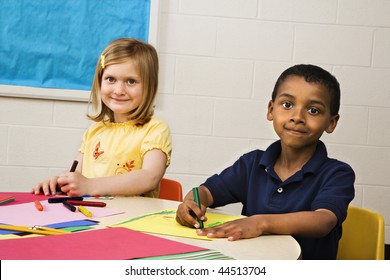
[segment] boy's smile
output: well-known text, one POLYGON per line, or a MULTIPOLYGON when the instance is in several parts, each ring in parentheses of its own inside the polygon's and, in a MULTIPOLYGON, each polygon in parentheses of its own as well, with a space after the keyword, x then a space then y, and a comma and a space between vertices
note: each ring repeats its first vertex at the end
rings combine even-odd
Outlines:
POLYGON ((267 119, 273 122, 274 129, 280 138, 283 146, 296 149, 307 148, 315 148, 317 142, 324 131, 331 133, 335 129, 338 119, 338 115, 331 117, 330 110, 330 96, 323 85, 316 83, 307 83, 303 77, 293 76, 289 76, 279 87, 274 101, 270 101, 268 108, 267 119))

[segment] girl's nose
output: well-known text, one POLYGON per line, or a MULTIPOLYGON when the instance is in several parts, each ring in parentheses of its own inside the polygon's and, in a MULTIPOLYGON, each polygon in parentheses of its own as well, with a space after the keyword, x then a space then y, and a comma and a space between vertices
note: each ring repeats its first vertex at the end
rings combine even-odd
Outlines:
POLYGON ((115 85, 114 89, 114 93, 117 94, 124 94, 124 84, 121 82, 117 82, 115 85))

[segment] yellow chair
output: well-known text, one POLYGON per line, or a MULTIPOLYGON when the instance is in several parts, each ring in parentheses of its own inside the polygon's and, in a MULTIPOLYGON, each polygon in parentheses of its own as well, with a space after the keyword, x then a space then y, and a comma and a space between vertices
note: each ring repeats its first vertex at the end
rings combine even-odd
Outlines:
POLYGON ((183 200, 182 187, 180 183, 174 180, 169 179, 165 178, 162 178, 160 182, 160 189, 159 198, 164 199, 177 201, 182 202, 183 200))
POLYGON ((384 260, 384 217, 378 213, 362 208, 350 205, 348 209, 347 217, 342 226, 343 230, 342 236, 339 242, 339 245, 337 257, 338 260, 384 260))

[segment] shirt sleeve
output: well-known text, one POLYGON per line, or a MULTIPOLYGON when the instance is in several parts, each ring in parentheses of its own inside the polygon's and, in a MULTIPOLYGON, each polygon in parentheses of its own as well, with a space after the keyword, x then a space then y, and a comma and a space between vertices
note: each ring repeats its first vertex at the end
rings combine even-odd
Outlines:
POLYGON ((168 124, 164 121, 159 119, 153 118, 148 125, 147 132, 146 134, 140 150, 141 156, 143 158, 145 154, 149 151, 154 149, 158 149, 162 151, 166 155, 167 159, 166 166, 169 166, 171 158, 172 147, 170 130, 168 124))
POLYGON ((96 123, 92 123, 87 129, 84 133, 82 138, 82 142, 80 148, 79 147, 79 152, 80 152, 84 154, 85 152, 87 140, 88 140, 90 132, 93 128, 94 127, 96 126, 96 123))
POLYGON ((354 184, 355 178, 355 174, 352 168, 348 164, 335 160, 328 163, 334 167, 328 169, 328 174, 324 175, 323 178, 327 178, 327 180, 323 187, 320 189, 318 194, 312 203, 311 207, 313 211, 322 208, 327 209, 333 212, 337 216, 339 225, 345 220, 347 213, 348 206, 354 197, 355 193, 354 184))
POLYGON ((245 205, 247 200, 248 184, 248 180, 250 176, 249 172, 250 173, 256 160, 254 151, 243 155, 232 165, 223 170, 220 174, 216 174, 207 179, 203 184, 203 185, 207 187, 211 193, 214 199, 214 204, 210 207, 217 207, 227 205, 227 204, 240 202, 245 205))

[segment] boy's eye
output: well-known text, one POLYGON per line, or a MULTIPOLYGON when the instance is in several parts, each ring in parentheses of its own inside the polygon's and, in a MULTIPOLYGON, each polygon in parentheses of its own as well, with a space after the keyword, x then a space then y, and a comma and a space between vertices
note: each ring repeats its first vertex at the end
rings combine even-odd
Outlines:
POLYGON ((309 107, 308 112, 313 115, 317 115, 321 112, 316 108, 310 108, 309 107))
POLYGON ((288 109, 292 108, 292 103, 288 102, 283 102, 282 105, 283 107, 288 109))

